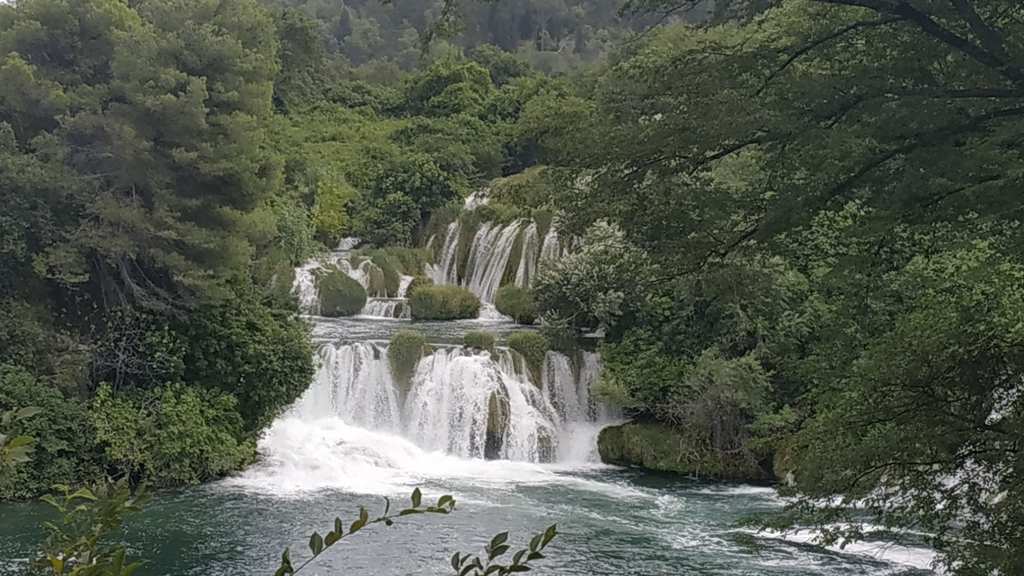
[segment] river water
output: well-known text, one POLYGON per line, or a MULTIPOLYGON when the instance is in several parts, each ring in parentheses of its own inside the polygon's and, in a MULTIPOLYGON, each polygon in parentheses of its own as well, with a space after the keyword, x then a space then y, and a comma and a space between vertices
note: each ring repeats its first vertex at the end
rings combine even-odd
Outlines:
MULTIPOLYGON (((450 493, 459 502, 454 514, 402 517, 391 527, 375 526, 333 547, 308 573, 392 576, 448 574, 452 552, 478 552, 494 533, 510 530, 513 545, 556 522, 561 533, 535 571, 547 575, 926 576, 933 555, 926 547, 879 533, 876 540, 837 550, 812 545, 809 534, 760 534, 742 526, 744 518, 778 509, 784 504, 769 487, 704 482, 601 465, 596 454, 596 435, 602 427, 622 419, 589 393, 601 370, 598 355, 584 351, 571 356, 549 352, 539 376, 503 343, 517 328, 491 311, 480 320, 414 324, 432 344, 408 383, 395 382, 388 367, 388 340, 396 330, 412 326, 408 320, 365 318, 331 320, 312 317, 319 371, 304 396, 271 426, 259 443, 261 461, 236 476, 190 490, 160 494, 128 524, 125 540, 134 554, 148 561, 138 574, 154 576, 244 576, 273 573, 283 548, 291 547, 293 560, 304 560, 310 532, 330 530, 336 515, 350 523, 361 505, 380 508, 385 496, 402 501, 417 486, 428 500, 450 493), (467 330, 495 332, 500 344, 493 352, 464 349, 460 338, 467 330)), ((38 504, 0 505, 0 574, 23 574, 50 513, 38 504)), ((301 302, 315 302, 315 283, 301 274, 296 282, 301 302)))

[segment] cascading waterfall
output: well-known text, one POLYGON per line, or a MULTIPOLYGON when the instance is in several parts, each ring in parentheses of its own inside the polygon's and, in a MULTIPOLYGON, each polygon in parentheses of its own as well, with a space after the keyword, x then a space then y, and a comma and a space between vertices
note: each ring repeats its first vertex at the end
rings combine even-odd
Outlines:
POLYGON ((540 385, 532 381, 521 355, 501 347, 493 353, 466 350, 462 346, 439 347, 419 361, 409 382, 403 385, 392 378, 387 357, 387 344, 374 341, 322 345, 318 352, 318 370, 312 385, 291 410, 289 416, 303 420, 334 419, 369 430, 400 434, 423 449, 465 458, 514 460, 532 462, 581 461, 590 456, 592 445, 583 450, 573 445, 576 425, 599 427, 604 417, 587 390, 599 367, 596 354, 582 352, 578 370, 573 368, 570 358, 554 351, 547 355, 540 385))
MULTIPOLYGON (((462 223, 458 221, 449 224, 435 264, 427 266, 427 274, 437 284, 460 285, 474 292, 484 303, 491 303, 503 280, 509 278, 518 286, 527 287, 531 284, 542 262, 559 258, 566 253, 567 247, 553 226, 540 239, 537 224, 530 219, 519 219, 507 224, 499 224, 488 222, 481 224, 471 238, 464 267, 460 267, 459 257, 462 238, 462 223), (518 259, 511 262, 516 272, 510 275, 510 262, 517 247, 519 251, 518 259)), ((427 243, 433 245, 437 238, 431 238, 427 243)))
POLYGON ((374 282, 374 278, 383 278, 383 271, 370 259, 362 259, 353 264, 351 251, 347 248, 355 243, 342 241, 342 246, 347 249, 328 253, 312 259, 296 269, 293 290, 297 298, 300 309, 305 313, 315 315, 320 313, 320 301, 317 286, 317 276, 333 268, 356 280, 367 291, 368 299, 359 315, 371 317, 393 319, 409 319, 409 311, 405 297, 407 289, 413 279, 413 276, 402 275, 398 292, 395 298, 389 297, 382 282, 374 282))

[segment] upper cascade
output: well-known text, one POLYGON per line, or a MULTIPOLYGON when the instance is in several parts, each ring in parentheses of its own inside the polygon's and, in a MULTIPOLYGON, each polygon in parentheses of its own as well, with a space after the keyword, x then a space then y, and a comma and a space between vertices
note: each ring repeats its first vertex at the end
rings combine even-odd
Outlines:
POLYGON ((384 272, 381 267, 370 259, 359 256, 352 252, 352 248, 358 244, 358 239, 348 238, 342 240, 338 250, 327 253, 311 259, 295 270, 293 289, 298 301, 299 307, 304 313, 318 315, 320 311, 320 297, 317 285, 317 276, 334 268, 357 281, 367 291, 367 300, 360 316, 396 319, 409 318, 409 310, 406 304, 406 292, 413 279, 410 275, 400 275, 397 290, 393 294, 389 294, 384 272))
POLYGON ((585 462, 595 460, 595 438, 599 423, 611 421, 615 417, 590 396, 590 388, 601 372, 597 354, 581 351, 575 362, 562 353, 549 352, 543 364, 541 383, 534 383, 521 355, 502 347, 490 353, 457 346, 439 347, 419 361, 409 382, 397 382, 390 371, 386 344, 372 341, 322 345, 319 350, 319 369, 313 383, 289 414, 303 420, 339 418, 347 424, 404 436, 425 450, 439 451, 458 457, 516 460, 534 462, 585 462))
MULTIPOLYGON (((501 286, 512 283, 521 287, 530 287, 542 262, 556 259, 566 254, 569 248, 568 243, 562 241, 553 225, 549 225, 541 239, 538 223, 532 219, 522 218, 508 223, 483 222, 473 227, 459 219, 449 224, 441 244, 436 253, 435 263, 427 266, 427 274, 437 284, 459 285, 473 291, 484 303, 492 303, 497 291, 501 286)), ((438 239, 430 238, 427 246, 431 248, 438 239)))

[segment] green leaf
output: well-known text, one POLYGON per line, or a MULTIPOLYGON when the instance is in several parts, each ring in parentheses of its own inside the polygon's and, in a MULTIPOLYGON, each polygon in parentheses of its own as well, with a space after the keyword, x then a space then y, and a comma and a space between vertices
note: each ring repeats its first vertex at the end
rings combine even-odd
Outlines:
POLYGON ((455 502, 453 497, 450 495, 443 495, 438 499, 437 504, 437 508, 445 508, 446 506, 453 507, 455 502))
POLYGON ((385 508, 383 516, 387 516, 390 509, 391 504, 389 498, 385 496, 384 498, 385 500, 385 508))
POLYGON ((324 544, 325 548, 331 546, 339 540, 341 539, 341 535, 337 532, 331 530, 324 539, 324 544))
POLYGON ((95 495, 90 489, 86 488, 81 488, 72 494, 68 496, 68 500, 80 499, 84 499, 92 501, 97 501, 98 499, 95 495))
POLYGON ((503 544, 508 540, 509 533, 507 531, 498 534, 494 536, 490 542, 489 547, 494 548, 503 544))
POLYGON ((526 550, 519 550, 513 557, 513 565, 521 564, 520 563, 520 562, 524 556, 528 551, 526 550))
POLYGON ((492 560, 506 553, 510 549, 510 545, 504 544, 491 549, 489 553, 489 560, 492 560))
POLYGON ((42 412, 42 408, 33 406, 31 406, 22 408, 14 413, 13 418, 14 421, 17 421, 26 419, 36 415, 42 412))
POLYGON ((324 546, 324 541, 322 537, 319 533, 315 531, 311 536, 309 543, 309 547, 313 555, 316 556, 320 554, 323 550, 324 546))
POLYGON ((458 552, 457 552, 452 555, 451 560, 451 564, 452 568, 456 571, 458 571, 460 565, 459 558, 460 556, 458 552))
POLYGON ((544 534, 543 539, 541 544, 541 548, 545 547, 545 546, 558 535, 556 525, 552 525, 547 528, 544 534))
POLYGON ((334 532, 339 535, 339 537, 344 535, 343 526, 342 520, 337 516, 334 521, 334 532))
POLYGON ((413 508, 418 508, 421 504, 422 498, 422 494, 419 488, 417 486, 412 493, 411 499, 413 508))
POLYGON ((529 549, 532 551, 536 551, 540 545, 543 538, 543 534, 536 534, 531 540, 529 544, 529 549))

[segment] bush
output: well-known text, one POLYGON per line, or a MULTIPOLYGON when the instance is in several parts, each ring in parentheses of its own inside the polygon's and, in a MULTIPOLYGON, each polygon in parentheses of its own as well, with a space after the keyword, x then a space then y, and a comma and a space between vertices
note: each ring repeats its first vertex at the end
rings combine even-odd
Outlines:
POLYGON ((192 485, 222 476, 251 462, 255 454, 254 442, 244 439, 243 420, 236 410, 237 403, 231 395, 178 385, 172 385, 130 398, 113 395, 109 386, 101 387, 94 401, 90 419, 95 427, 98 439, 109 462, 130 478, 145 478, 154 485, 168 487, 192 485))
POLYGON ((508 336, 508 347, 522 355, 530 372, 534 384, 539 387, 542 383, 542 373, 545 357, 549 347, 547 339, 539 333, 530 331, 521 331, 508 336))
POLYGON ((429 277, 425 276, 415 276, 407 288, 406 293, 406 297, 410 297, 413 292, 419 288, 426 286, 433 286, 434 284, 433 280, 429 277))
POLYGON ((426 350, 426 337, 420 332, 409 330, 401 330, 391 337, 387 353, 389 365, 394 379, 399 383, 402 389, 407 389, 418 362, 426 350))
POLYGON ((40 408, 40 412, 31 417, 14 423, 12 429, 2 431, 10 436, 28 435, 36 440, 30 461, 9 470, 0 470, 0 500, 32 498, 46 492, 55 484, 78 484, 98 474, 98 467, 94 460, 94 433, 83 405, 75 400, 66 398, 53 386, 37 380, 23 368, 0 364, 0 413, 10 410, 31 407, 40 408))
POLYGON ((423 286, 417 288, 409 297, 409 303, 412 318, 416 320, 450 320, 476 318, 479 312, 480 302, 476 295, 464 288, 453 286, 423 286))
POLYGON ((463 338, 463 343, 465 347, 470 348, 489 351, 493 351, 496 339, 494 334, 483 331, 470 331, 465 334, 463 338))
POLYGON ((537 309, 532 294, 528 289, 511 284, 500 287, 495 296, 495 306, 500 313, 510 317, 518 324, 533 324, 537 317, 537 309))
POLYGON ((367 298, 366 290, 355 280, 338 270, 332 270, 320 276, 317 280, 317 285, 320 303, 319 310, 320 315, 328 317, 351 316, 359 313, 365 305, 367 298))
POLYGON ((248 431, 254 433, 269 425, 282 410, 296 400, 308 386, 314 373, 312 355, 307 326, 288 312, 275 312, 244 294, 222 305, 202 307, 193 312, 179 329, 188 345, 185 355, 183 382, 229 393, 238 400, 238 411, 242 416, 248 431))

